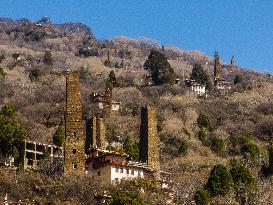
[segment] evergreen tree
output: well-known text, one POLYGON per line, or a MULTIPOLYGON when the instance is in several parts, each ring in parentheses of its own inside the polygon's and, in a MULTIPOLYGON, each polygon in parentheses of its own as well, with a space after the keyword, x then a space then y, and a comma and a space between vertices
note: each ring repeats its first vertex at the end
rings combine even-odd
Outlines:
POLYGON ((1 109, 0 114, 0 154, 4 155, 5 156, 12 156, 17 157, 19 153, 19 149, 20 145, 25 138, 26 136, 26 132, 24 128, 16 121, 15 116, 15 108, 10 105, 6 105, 1 109))
POLYGON ((176 76, 173 69, 172 70, 171 66, 168 61, 166 56, 162 53, 156 50, 152 50, 149 55, 148 58, 144 64, 144 68, 147 70, 151 70, 152 75, 152 79, 156 86, 157 85, 168 83, 172 84, 175 82, 176 76))
POLYGON ((203 68, 201 64, 195 64, 192 70, 191 77, 191 79, 196 81, 197 82, 201 84, 206 85, 206 87, 209 91, 211 89, 212 85, 212 84, 209 77, 207 73, 203 68))
POLYGON ((60 147, 64 145, 65 135, 65 134, 63 129, 60 125, 53 136, 53 144, 57 145, 55 146, 60 146, 60 147))
POLYGON ((241 82, 242 81, 241 77, 237 74, 235 77, 234 81, 234 85, 235 85, 241 82))
POLYGON ((45 50, 43 62, 47 65, 53 65, 53 60, 51 52, 47 50, 46 52, 45 50))
POLYGON ((210 174, 210 176, 208 180, 207 186, 212 196, 217 196, 219 195, 224 196, 228 195, 233 185, 233 180, 231 175, 228 169, 222 165, 215 165, 210 174))

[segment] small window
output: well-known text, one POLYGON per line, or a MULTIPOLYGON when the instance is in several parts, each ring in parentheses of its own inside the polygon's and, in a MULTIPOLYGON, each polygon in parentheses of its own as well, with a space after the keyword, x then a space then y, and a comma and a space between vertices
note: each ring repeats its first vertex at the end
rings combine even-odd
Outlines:
POLYGON ((101 174, 100 171, 97 172, 98 176, 102 175, 101 174))
POLYGON ((119 168, 117 166, 116 168, 116 172, 118 173, 119 172, 119 168))
POLYGON ((73 167, 73 169, 76 169, 77 168, 77 164, 74 164, 73 167))
POLYGON ((76 152, 76 149, 73 149, 73 154, 76 154, 77 150, 76 152))
POLYGON ((72 137, 76 137, 76 132, 72 132, 72 137))
POLYGON ((126 169, 126 174, 129 174, 129 169, 126 169))
POLYGON ((141 172, 139 170, 138 172, 138 176, 141 176, 141 172))
POLYGON ((120 171, 120 173, 123 173, 123 168, 121 168, 120 171))
POLYGON ((131 170, 131 175, 134 175, 134 170, 131 170))

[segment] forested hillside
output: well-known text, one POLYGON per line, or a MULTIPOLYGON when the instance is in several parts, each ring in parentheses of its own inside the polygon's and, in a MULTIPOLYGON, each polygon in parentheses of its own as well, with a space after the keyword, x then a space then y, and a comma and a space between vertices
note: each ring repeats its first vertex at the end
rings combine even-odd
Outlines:
MULTIPOLYGON (((268 158, 267 147, 273 136, 273 107, 272 100, 273 80, 271 75, 228 64, 223 64, 222 69, 223 78, 233 84, 237 75, 240 79, 234 86, 231 93, 227 95, 214 95, 212 89, 207 98, 198 98, 188 93, 188 89, 184 82, 190 75, 195 64, 200 64, 207 73, 212 82, 214 62, 212 58, 198 51, 188 51, 171 46, 163 45, 156 41, 146 38, 133 39, 122 36, 106 40, 98 40, 86 25, 78 23, 53 24, 47 17, 35 22, 25 19, 15 20, 0 18, 0 106, 13 105, 16 110, 16 120, 25 128, 27 139, 40 142, 53 144, 53 136, 58 128, 63 126, 65 103, 65 70, 79 70, 80 74, 84 120, 95 113, 90 97, 91 93, 104 93, 107 80, 111 71, 114 71, 116 83, 113 89, 113 100, 122 103, 119 112, 106 120, 106 134, 109 147, 133 153, 139 139, 140 107, 147 105, 155 105, 157 109, 158 131, 161 142, 161 165, 164 170, 171 173, 174 188, 177 194, 177 204, 193 204, 198 194, 202 197, 212 198, 213 204, 272 204, 272 179, 264 177, 268 164, 268 158), (181 84, 160 83, 156 85, 143 85, 143 80, 148 73, 144 65, 152 49, 161 52, 167 59, 176 77, 181 79, 181 84), (224 165, 219 172, 227 171, 232 179, 224 192, 208 188, 204 191, 206 187, 216 187, 211 183, 216 183, 213 178, 212 168, 219 164, 224 165), (239 177, 235 174, 238 169, 243 173, 239 177), (248 177, 249 181, 241 178, 248 177), (128 142, 131 146, 128 151, 128 142)), ((26 192, 14 192, 16 185, 5 182, 8 177, 3 174, 0 178, 0 193, 7 191, 14 199, 19 198, 26 192)), ((44 193, 32 190, 30 196, 22 197, 43 198, 47 200, 57 199, 63 201, 69 197, 68 192, 63 191, 63 195, 57 191, 49 197, 44 193)), ((76 194, 71 197, 70 203, 92 204, 86 199, 86 189, 84 195, 76 194)), ((156 197, 152 199, 146 196, 146 204, 157 204, 156 197)), ((65 181, 71 192, 72 178, 65 181)), ((33 176, 33 184, 37 180, 39 185, 43 183, 33 176)), ((84 184, 85 179, 78 179, 78 184, 84 184)), ((34 185, 28 184, 29 188, 34 185)), ((92 185, 92 189, 97 186, 92 185)))

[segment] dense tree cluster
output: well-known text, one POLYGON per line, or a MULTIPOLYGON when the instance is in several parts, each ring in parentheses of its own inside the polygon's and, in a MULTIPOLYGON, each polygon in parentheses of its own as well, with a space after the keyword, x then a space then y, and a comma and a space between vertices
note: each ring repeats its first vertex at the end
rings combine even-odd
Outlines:
POLYGON ((22 141, 25 139, 26 135, 26 131, 15 118, 15 108, 10 105, 6 105, 1 109, 0 114, 0 153, 5 156, 9 156, 18 157, 19 151, 20 146, 22 141))

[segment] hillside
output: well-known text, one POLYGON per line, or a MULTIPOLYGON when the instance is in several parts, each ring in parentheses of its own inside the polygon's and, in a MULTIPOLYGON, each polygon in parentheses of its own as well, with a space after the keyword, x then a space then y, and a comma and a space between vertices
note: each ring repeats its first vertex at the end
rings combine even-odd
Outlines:
MULTIPOLYGON (((157 113, 161 143, 161 165, 164 170, 171 173, 175 188, 178 193, 178 204, 194 204, 193 199, 194 192, 206 183, 212 167, 218 163, 227 165, 232 157, 239 159, 243 156, 240 149, 241 143, 234 140, 244 136, 252 136, 251 142, 259 147, 260 153, 255 167, 252 162, 245 162, 255 177, 259 188, 259 194, 257 204, 271 204, 264 201, 273 201, 272 195, 268 196, 272 190, 272 182, 258 177, 263 163, 267 163, 268 158, 267 147, 273 136, 273 119, 272 98, 273 80, 270 75, 235 66, 227 65, 222 66, 223 78, 232 83, 238 74, 243 80, 236 85, 233 93, 223 96, 212 96, 207 99, 189 95, 186 85, 176 85, 142 86, 142 80, 148 73, 142 68, 152 49, 158 50, 164 53, 175 72, 183 81, 190 76, 193 66, 198 63, 202 65, 212 79, 214 62, 212 58, 198 51, 188 51, 178 48, 165 45, 163 50, 159 42, 146 38, 133 39, 122 36, 107 40, 97 40, 90 28, 80 23, 74 23, 54 24, 47 20, 35 22, 25 19, 15 20, 0 18, 0 106, 11 104, 15 106, 17 112, 16 117, 21 124, 26 128, 29 140, 52 144, 52 137, 59 126, 64 121, 65 95, 65 70, 79 70, 81 79, 81 91, 83 106, 84 120, 90 115, 94 114, 94 106, 91 102, 90 97, 91 93, 104 93, 106 80, 113 69, 122 86, 113 88, 113 100, 121 103, 121 111, 106 121, 106 132, 108 144, 123 143, 129 135, 133 142, 138 144, 140 107, 152 104, 157 107, 157 113), (196 121, 201 113, 209 117, 213 129, 208 137, 212 139, 220 139, 223 144, 220 151, 203 142, 197 137, 200 130, 196 121), (187 152, 179 153, 180 145, 185 142, 188 146, 187 152), (34 74, 38 69, 39 75, 34 74)), ((231 194, 225 197, 213 198, 215 204, 236 204, 236 197, 231 194)))

